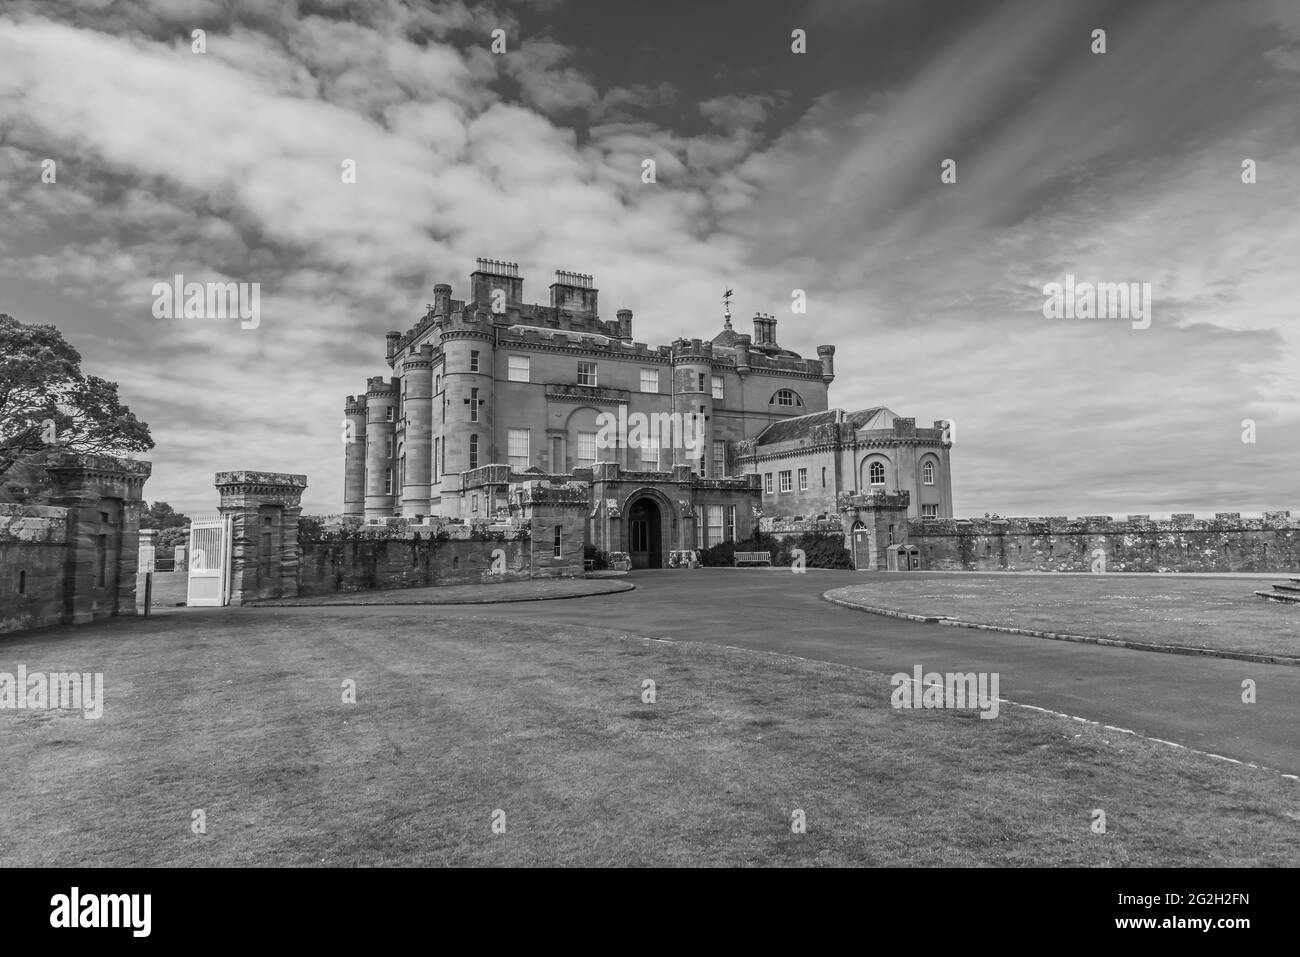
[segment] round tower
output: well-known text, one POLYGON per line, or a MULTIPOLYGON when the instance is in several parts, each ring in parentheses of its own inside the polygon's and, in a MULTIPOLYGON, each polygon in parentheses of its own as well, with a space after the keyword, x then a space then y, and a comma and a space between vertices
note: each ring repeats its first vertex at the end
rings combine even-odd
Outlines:
POLYGON ((495 462, 493 399, 493 329, 491 315, 484 309, 463 313, 457 313, 441 326, 440 340, 443 356, 443 384, 446 406, 443 434, 445 465, 443 492, 444 506, 448 505, 448 494, 457 492, 461 487, 454 475, 495 462))
POLYGON ((391 380, 380 377, 373 377, 368 380, 366 399, 366 473, 364 515, 366 520, 392 518, 397 497, 395 485, 397 480, 393 446, 394 442, 398 399, 395 387, 391 380))
POLYGON ((430 489, 432 478, 433 390, 433 344, 426 343, 420 346, 419 352, 404 357, 401 367, 404 425, 401 457, 402 461, 397 471, 402 480, 400 511, 403 517, 425 516, 430 513, 430 489))
POLYGON ((688 465, 699 474, 706 475, 712 432, 711 423, 713 412, 712 383, 712 343, 698 339, 679 339, 672 344, 672 410, 674 414, 674 432, 678 421, 681 425, 681 432, 672 436, 661 435, 661 449, 671 441, 671 461, 673 465, 688 465))
POLYGON ((345 404, 343 433, 345 466, 343 506, 342 514, 346 517, 363 518, 365 510, 367 421, 366 416, 366 395, 348 396, 345 404))

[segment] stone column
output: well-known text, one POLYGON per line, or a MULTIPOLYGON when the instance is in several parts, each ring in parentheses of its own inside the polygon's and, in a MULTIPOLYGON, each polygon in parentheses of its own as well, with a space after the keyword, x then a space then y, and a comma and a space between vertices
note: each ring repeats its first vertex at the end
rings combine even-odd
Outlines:
POLYGON ((297 531, 301 497, 307 484, 305 475, 251 471, 217 472, 214 483, 220 494, 220 513, 231 518, 230 604, 234 605, 260 598, 295 597, 298 592, 299 553, 297 531))

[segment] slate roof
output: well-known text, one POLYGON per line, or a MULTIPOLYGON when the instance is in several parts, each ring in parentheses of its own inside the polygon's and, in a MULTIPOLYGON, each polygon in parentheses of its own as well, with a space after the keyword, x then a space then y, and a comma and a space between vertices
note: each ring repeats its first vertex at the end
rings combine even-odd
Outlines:
MULTIPOLYGON (((756 441, 758 445, 767 445, 792 441, 808 437, 816 427, 834 424, 838 410, 829 410, 786 419, 773 423, 757 436, 756 441)), ((884 407, 876 407, 869 409, 844 413, 844 422, 851 425, 854 431, 862 428, 882 411, 887 412, 892 416, 892 412, 884 407)))

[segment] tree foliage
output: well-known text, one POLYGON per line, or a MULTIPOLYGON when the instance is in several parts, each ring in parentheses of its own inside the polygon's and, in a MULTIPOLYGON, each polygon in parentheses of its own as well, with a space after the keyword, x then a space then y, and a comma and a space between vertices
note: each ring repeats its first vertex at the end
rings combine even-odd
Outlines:
POLYGON ((81 373, 81 356, 52 325, 26 325, 5 314, 0 314, 0 479, 17 464, 38 461, 48 450, 57 449, 81 453, 120 455, 146 451, 155 447, 148 428, 119 399, 116 383, 81 373))
POLYGON ((144 529, 150 529, 163 530, 184 527, 190 523, 190 518, 182 513, 178 512, 167 502, 155 501, 141 512, 140 527, 144 529))

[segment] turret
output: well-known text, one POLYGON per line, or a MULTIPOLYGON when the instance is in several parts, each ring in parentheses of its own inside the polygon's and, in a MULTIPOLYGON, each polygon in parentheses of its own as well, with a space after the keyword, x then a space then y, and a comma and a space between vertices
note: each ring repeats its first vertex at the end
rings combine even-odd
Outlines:
POLYGON ((429 513, 431 489, 433 414, 433 344, 425 343, 419 347, 419 352, 404 359, 401 366, 404 424, 402 454, 397 471, 402 481, 400 507, 403 517, 423 516, 429 513))
POLYGON ((632 328, 633 314, 632 310, 624 308, 617 311, 617 318, 619 333, 619 338, 622 340, 631 341, 633 337, 632 328))
POLYGON ((343 516, 363 518, 365 508, 366 458, 367 425, 366 420, 366 395, 348 396, 345 405, 343 431, 345 466, 343 506, 343 516))
POLYGON ((832 382, 835 376, 834 369, 834 357, 836 350, 835 345, 817 345, 817 352, 821 361, 822 369, 822 379, 828 385, 832 382))
POLYGON ((365 519, 384 519, 392 516, 397 498, 395 458, 395 429, 398 406, 397 388, 393 381, 380 377, 373 377, 368 380, 366 399, 366 466, 365 519))
POLYGON ((443 354, 443 385, 446 405, 443 432, 445 476, 449 483, 443 485, 444 512, 448 504, 447 494, 460 486, 451 478, 464 471, 494 462, 493 431, 493 326, 489 323, 463 317, 443 325, 440 338, 443 354))
POLYGON ((736 339, 734 345, 736 356, 736 363, 737 373, 742 376, 747 375, 750 371, 750 351, 751 339, 749 335, 739 334, 736 339))
POLYGON ((392 359, 397 350, 399 340, 402 338, 402 332, 393 330, 386 333, 386 359, 392 359))
POLYGON ((712 368, 713 350, 712 343, 698 339, 678 339, 672 345, 673 372, 672 409, 680 418, 683 434, 673 437, 671 459, 673 465, 688 465, 699 474, 706 475, 710 454, 712 432, 711 423, 713 411, 712 386, 712 368), (683 440, 692 441, 695 448, 685 448, 683 440))
POLYGON ((440 317, 450 316, 452 288, 449 284, 439 283, 434 286, 433 315, 440 317))

